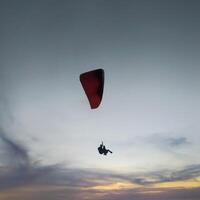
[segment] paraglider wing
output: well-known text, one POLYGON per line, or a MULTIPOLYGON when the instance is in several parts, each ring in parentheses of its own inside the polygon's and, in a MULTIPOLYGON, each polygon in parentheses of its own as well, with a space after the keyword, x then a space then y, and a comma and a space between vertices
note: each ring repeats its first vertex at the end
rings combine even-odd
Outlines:
POLYGON ((104 70, 102 69, 99 69, 91 71, 81 74, 80 77, 80 81, 82 85, 88 99, 90 104, 91 109, 93 109, 97 108, 100 104, 102 99, 104 86, 104 70))

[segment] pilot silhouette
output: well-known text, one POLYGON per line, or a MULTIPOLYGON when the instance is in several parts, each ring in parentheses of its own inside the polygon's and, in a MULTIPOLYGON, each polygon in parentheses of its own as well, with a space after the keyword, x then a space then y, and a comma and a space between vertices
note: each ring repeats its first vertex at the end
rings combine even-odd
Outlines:
POLYGON ((108 152, 112 153, 113 152, 108 149, 107 150, 104 144, 103 146, 103 141, 102 143, 98 148, 99 153, 105 155, 107 155, 108 152))

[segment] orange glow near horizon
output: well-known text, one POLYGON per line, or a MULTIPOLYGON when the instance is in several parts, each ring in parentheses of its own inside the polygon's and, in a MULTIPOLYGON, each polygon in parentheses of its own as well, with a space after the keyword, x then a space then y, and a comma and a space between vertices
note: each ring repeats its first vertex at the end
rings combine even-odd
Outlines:
POLYGON ((86 199, 90 200, 96 198, 97 200, 104 196, 112 194, 124 194, 127 192, 133 192, 139 195, 155 195, 168 192, 172 190, 200 188, 200 177, 194 179, 190 179, 183 181, 179 181, 160 183, 149 185, 141 185, 133 183, 123 180, 108 180, 108 182, 98 179, 94 181, 94 185, 89 187, 72 187, 61 185, 29 185, 21 187, 14 188, 4 191, 0 192, 1 199, 5 200, 9 199, 13 199, 15 197, 20 197, 21 199, 25 199, 29 196, 33 195, 36 197, 42 193, 46 193, 47 194, 52 191, 57 194, 62 194, 67 196, 69 193, 78 197, 78 196, 85 200, 86 199))
POLYGON ((89 187, 88 189, 96 190, 107 191, 122 190, 133 189, 140 188, 141 186, 137 184, 135 184, 128 182, 117 182, 113 183, 104 185, 100 185, 89 187))
MULTIPOLYGON (((134 183, 133 183, 126 181, 116 181, 112 183, 105 184, 105 182, 102 184, 85 188, 81 188, 84 190, 92 190, 103 191, 130 190, 138 189, 142 190, 142 188, 144 188, 146 193, 152 192, 152 190, 153 189, 187 189, 200 188, 200 178, 198 177, 194 179, 183 180, 185 181, 180 181, 166 182, 153 184, 146 186, 141 185, 134 183)), ((98 182, 98 180, 95 182, 101 183, 100 179, 98 182)), ((158 193, 157 192, 157 191, 153 191, 154 192, 158 193)), ((159 190, 159 192, 163 192, 161 191, 159 190)))
POLYGON ((200 188, 200 178, 198 177, 199 178, 185 180, 181 181, 167 182, 162 183, 154 184, 154 188, 172 188, 170 189, 176 188, 174 189, 180 188, 189 189, 196 188, 200 188))

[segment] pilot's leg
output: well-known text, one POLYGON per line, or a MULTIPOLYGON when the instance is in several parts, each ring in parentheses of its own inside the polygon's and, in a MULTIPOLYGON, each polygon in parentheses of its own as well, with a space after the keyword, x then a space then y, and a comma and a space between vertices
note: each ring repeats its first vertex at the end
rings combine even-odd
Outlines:
POLYGON ((104 155, 107 155, 108 151, 106 148, 104 151, 104 155))
POLYGON ((108 150, 110 153, 114 153, 112 151, 108 150))

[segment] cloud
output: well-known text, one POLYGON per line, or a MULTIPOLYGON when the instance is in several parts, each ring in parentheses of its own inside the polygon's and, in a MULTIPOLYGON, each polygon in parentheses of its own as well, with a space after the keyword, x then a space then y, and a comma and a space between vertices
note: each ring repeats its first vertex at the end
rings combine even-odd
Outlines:
MULTIPOLYGON (((1 143, 0 147, 7 156, 1 157, 1 161, 4 165, 0 166, 0 195, 6 199, 49 199, 63 199, 67 200, 76 199, 117 199, 148 199, 147 196, 152 196, 152 198, 157 199, 162 196, 160 193, 164 194, 167 191, 168 193, 172 192, 163 188, 154 188, 155 184, 160 184, 168 182, 185 181, 183 180, 193 179, 200 176, 200 165, 192 165, 176 171, 165 170, 142 173, 134 173, 122 174, 109 171, 103 171, 95 169, 74 169, 60 164, 50 165, 43 165, 36 160, 34 160, 30 157, 28 149, 19 142, 17 142, 1 131, 0 136, 1 143)), ((174 195, 180 194, 180 196, 185 192, 176 190, 178 191, 174 195)), ((198 190, 196 190, 196 195, 200 194, 198 190)))
POLYGON ((148 189, 143 189, 131 190, 121 191, 120 193, 112 192, 108 194, 106 194, 102 197, 98 199, 101 200, 105 200, 103 199, 110 200, 134 200, 150 200, 148 199, 160 200, 199 200, 200 194, 200 189, 198 188, 188 190, 182 189, 175 189, 171 190, 165 189, 166 190, 154 189, 150 189, 146 188, 148 189))
POLYGON ((88 187, 94 184, 95 180, 101 178, 106 179, 108 176, 108 174, 97 173, 93 170, 74 169, 66 167, 61 164, 49 165, 43 165, 39 162, 37 160, 33 160, 30 156, 27 148, 24 147, 21 143, 17 142, 13 139, 9 138, 7 134, 3 133, 1 129, 0 137, 1 143, 0 147, 2 151, 6 155, 2 156, 0 162, 1 163, 0 172, 0 191, 2 190, 9 189, 17 187, 21 187, 28 184, 47 185, 65 186, 70 188, 74 187, 75 188, 88 187))
POLYGON ((168 136, 164 136, 164 133, 163 135, 159 134, 153 134, 144 139, 145 142, 148 143, 160 146, 165 147, 175 148, 180 147, 191 144, 189 140, 188 139, 188 138, 181 136, 173 136, 175 137, 168 136))
POLYGON ((3 151, 5 155, 2 158, 5 160, 1 161, 4 165, 0 167, 0 190, 2 190, 10 188, 17 187, 31 183, 37 182, 40 178, 42 182, 46 180, 45 179, 48 173, 48 178, 50 178, 49 173, 50 175, 52 171, 54 171, 57 166, 40 166, 36 163, 38 162, 33 162, 29 156, 27 149, 20 144, 11 139, 5 134, 1 132, 0 135, 1 142, 4 143, 0 146, 4 148, 3 151))
POLYGON ((22 146, 19 144, 18 144, 12 140, 7 136, 1 132, 0 134, 0 138, 4 144, 4 146, 6 150, 6 154, 7 154, 6 158, 10 160, 10 164, 16 166, 14 167, 19 167, 28 166, 30 163, 30 161, 27 150, 22 146))
POLYGON ((170 146, 174 146, 172 147, 177 146, 189 144, 189 142, 186 137, 178 137, 176 138, 167 138, 165 139, 168 145, 169 144, 170 146))
POLYGON ((127 176, 127 179, 135 183, 142 185, 150 185, 158 183, 172 182, 188 180, 189 179, 193 179, 200 176, 200 164, 195 164, 197 165, 191 165, 175 171, 176 170, 161 170, 149 172, 147 173, 131 175, 127 176))

